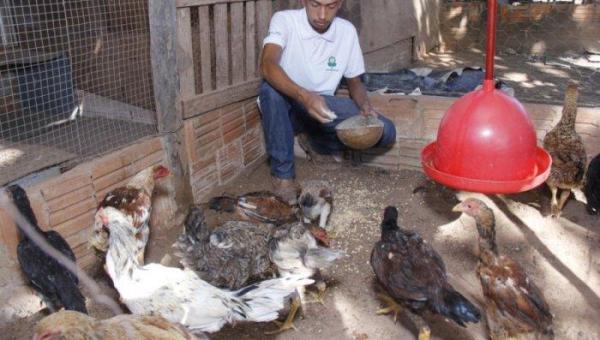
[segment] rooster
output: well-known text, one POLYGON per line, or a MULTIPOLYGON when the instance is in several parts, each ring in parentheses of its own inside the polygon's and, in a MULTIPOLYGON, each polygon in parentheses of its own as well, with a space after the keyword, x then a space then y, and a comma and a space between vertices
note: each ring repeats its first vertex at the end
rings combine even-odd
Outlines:
POLYGON ((474 198, 468 198, 454 207, 453 211, 461 212, 475 219, 477 229, 479 236, 479 262, 477 270, 486 300, 486 312, 491 339, 504 339, 530 333, 552 334, 552 315, 542 293, 517 262, 504 255, 499 255, 495 239, 495 219, 493 211, 482 201, 474 198))
POLYGON ((418 315, 426 310, 443 316, 462 326, 469 322, 478 323, 480 319, 480 312, 474 305, 452 287, 448 281, 444 262, 437 252, 415 232, 402 229, 397 224, 398 212, 396 208, 390 206, 385 209, 381 228, 381 239, 375 244, 371 254, 371 265, 379 282, 389 295, 381 294, 381 298, 391 304, 387 308, 380 310, 378 314, 388 313, 393 311, 397 314, 401 308, 397 302, 401 303, 410 309, 412 313, 407 314, 419 327, 419 340, 430 339, 430 329, 422 318, 418 315))
POLYGON ((545 135, 543 142, 544 148, 549 152, 552 158, 552 164, 550 174, 546 182, 552 193, 551 204, 551 212, 553 217, 558 217, 563 207, 570 195, 572 189, 581 186, 584 175, 587 156, 581 136, 576 133, 575 129, 575 125, 577 113, 577 102, 578 94, 577 85, 572 84, 568 86, 565 95, 565 101, 561 119, 557 125, 545 135), (560 198, 556 198, 560 190, 560 198))
MULTIPOLYGON (((84 297, 78 287, 78 277, 62 265, 54 258, 45 252, 42 247, 35 243, 24 230, 25 226, 17 223, 21 240, 17 247, 17 256, 21 269, 31 284, 43 297, 49 310, 53 312, 62 307, 66 309, 87 313, 84 297)), ((18 185, 11 185, 5 190, 21 214, 33 228, 32 232, 36 233, 40 236, 49 244, 74 263, 76 260, 73 251, 61 235, 55 231, 42 231, 39 226, 35 215, 31 207, 29 199, 24 189, 18 185)))
POLYGON ((302 181, 300 195, 298 199, 304 221, 306 223, 319 220, 319 225, 321 228, 325 228, 330 214, 333 202, 333 196, 330 183, 329 182, 321 180, 302 181))
POLYGON ((121 301, 126 305, 132 313, 142 315, 160 315, 171 322, 180 323, 194 331, 216 332, 227 323, 242 321, 260 322, 271 321, 278 317, 278 311, 284 307, 284 299, 298 287, 313 283, 314 281, 302 276, 287 277, 259 282, 235 291, 220 289, 209 284, 191 270, 168 267, 153 263, 142 266, 137 258, 138 246, 133 229, 131 216, 126 216, 120 211, 111 207, 99 209, 98 215, 109 231, 109 243, 105 268, 120 296, 121 301))
POLYGON ((145 339, 150 340, 157 339, 182 340, 209 339, 202 334, 195 336, 182 327, 174 324, 159 316, 144 316, 125 314, 118 315, 104 320, 98 320, 84 314, 73 311, 59 311, 40 320, 35 326, 33 340, 78 340, 89 339, 102 340, 125 339, 145 339))
MULTIPOLYGON (((140 263, 144 264, 144 250, 149 238, 149 227, 148 222, 151 215, 152 201, 152 195, 156 180, 170 175, 170 171, 165 167, 161 165, 157 165, 148 168, 140 172, 130 179, 126 185, 115 189, 107 193, 97 208, 112 207, 116 208, 132 218, 132 226, 135 231, 138 247, 137 255, 139 259, 140 263)), ((93 235, 90 242, 93 247, 103 252, 107 252, 108 242, 108 234, 105 226, 96 215, 93 230, 93 235)))
POLYGON ((584 188, 584 192, 587 202, 586 208, 589 214, 600 214, 600 153, 593 158, 588 167, 584 188))

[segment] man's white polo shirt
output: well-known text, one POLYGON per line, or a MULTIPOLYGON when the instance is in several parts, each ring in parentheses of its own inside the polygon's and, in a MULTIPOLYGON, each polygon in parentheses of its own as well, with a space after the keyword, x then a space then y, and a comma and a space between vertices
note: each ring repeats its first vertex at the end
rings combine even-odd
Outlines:
POLYGON ((336 17, 327 31, 322 34, 315 31, 309 23, 305 8, 276 12, 271 19, 268 35, 263 42, 263 46, 268 43, 280 45, 283 49, 280 65, 289 77, 300 86, 323 95, 333 95, 342 77, 351 78, 358 76, 365 72, 363 58, 356 29, 349 21, 336 17))

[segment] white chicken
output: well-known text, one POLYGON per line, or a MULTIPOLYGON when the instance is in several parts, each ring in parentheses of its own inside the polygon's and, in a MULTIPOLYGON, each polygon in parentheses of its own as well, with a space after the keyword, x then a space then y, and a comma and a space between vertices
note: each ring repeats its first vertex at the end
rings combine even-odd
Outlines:
POLYGON ((109 244, 106 260, 106 270, 119 294, 122 301, 132 313, 142 315, 157 314, 172 322, 180 323, 194 331, 216 332, 225 324, 240 321, 265 322, 275 320, 278 316, 278 311, 284 307, 284 299, 300 287, 315 282, 307 277, 298 275, 264 281, 248 286, 236 291, 231 291, 217 288, 202 280, 191 270, 168 267, 154 263, 141 266, 138 261, 135 236, 131 229, 132 219, 110 206, 99 210, 97 214, 109 231, 109 244))

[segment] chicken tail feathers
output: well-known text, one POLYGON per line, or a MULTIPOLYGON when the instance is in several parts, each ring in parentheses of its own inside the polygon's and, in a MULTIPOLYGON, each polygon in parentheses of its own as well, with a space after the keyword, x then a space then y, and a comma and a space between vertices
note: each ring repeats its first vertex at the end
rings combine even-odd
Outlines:
POLYGON ((268 280, 253 284, 234 292, 230 292, 231 306, 231 321, 240 321, 265 322, 275 320, 278 316, 278 311, 284 308, 284 299, 288 296, 295 292, 297 288, 314 283, 314 280, 298 275, 274 279, 268 280))
POLYGON ((204 211, 200 208, 196 206, 191 206, 184 222, 185 234, 188 242, 192 244, 196 243, 201 241, 202 237, 201 236, 202 232, 207 231, 205 223, 204 211))
POLYGON ((34 228, 38 229, 38 223, 35 215, 31 206, 30 201, 25 190, 18 184, 14 184, 7 187, 7 191, 9 192, 12 197, 13 202, 19 211, 27 220, 34 228))
POLYGON ((212 198, 209 202, 209 205, 210 209, 221 212, 226 212, 230 213, 234 212, 238 200, 235 198, 230 197, 226 196, 218 196, 220 197, 216 197, 212 198))
POLYGON ((87 314, 88 313, 86 307, 85 302, 85 298, 82 294, 77 285, 75 281, 73 281, 71 277, 66 275, 59 275, 56 277, 57 281, 57 287, 56 292, 61 303, 66 310, 72 310, 87 314))
POLYGON ((439 304, 439 313, 453 320, 458 324, 464 327, 466 322, 470 322, 475 323, 479 322, 481 315, 479 309, 476 307, 467 299, 455 290, 448 288, 442 294, 443 303, 439 304))
POLYGON ((304 262, 308 268, 317 268, 322 269, 327 267, 333 263, 336 260, 340 258, 344 255, 344 252, 340 250, 336 250, 322 247, 318 247, 309 249, 304 256, 304 262))

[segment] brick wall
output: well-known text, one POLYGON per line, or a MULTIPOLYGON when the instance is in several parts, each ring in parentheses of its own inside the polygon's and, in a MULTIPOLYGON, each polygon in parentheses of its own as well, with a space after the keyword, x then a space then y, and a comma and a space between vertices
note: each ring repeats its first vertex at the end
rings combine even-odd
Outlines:
MULTIPOLYGON (((393 120, 397 127, 397 142, 392 149, 374 149, 359 153, 358 157, 367 164, 396 170, 401 169, 421 170, 420 157, 421 149, 436 138, 438 128, 443 115, 457 98, 426 96, 409 97, 409 96, 379 95, 372 98, 373 104, 376 108, 389 118, 393 120)), ((579 108, 577 117, 576 130, 581 135, 586 147, 589 161, 600 152, 600 108, 579 108)), ((534 124, 540 145, 546 133, 555 126, 561 116, 562 106, 556 105, 529 103, 522 103, 529 114, 534 124)))
POLYGON ((189 165, 190 181, 195 202, 201 202, 206 199, 206 195, 216 186, 228 183, 245 169, 264 157, 265 153, 262 129, 260 123, 260 116, 256 102, 256 97, 252 99, 232 104, 185 121, 184 130, 187 156, 189 165))
MULTIPOLYGON (((143 141, 78 166, 60 175, 24 188, 27 192, 40 226, 44 230, 55 230, 63 236, 72 248, 77 258, 79 267, 87 269, 96 261, 96 256, 90 248, 87 243, 93 222, 93 216, 99 203, 107 192, 126 183, 131 177, 147 167, 165 162, 165 154, 162 139, 157 137, 143 141)), ((0 243, 5 247, 12 258, 16 258, 17 231, 12 219, 0 208, 0 243)))

